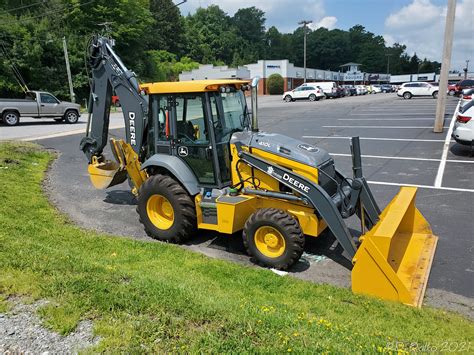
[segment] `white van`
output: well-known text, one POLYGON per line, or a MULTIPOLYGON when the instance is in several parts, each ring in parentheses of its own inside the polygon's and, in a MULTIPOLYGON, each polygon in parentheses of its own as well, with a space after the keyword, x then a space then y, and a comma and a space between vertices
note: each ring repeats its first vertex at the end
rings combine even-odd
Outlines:
POLYGON ((313 85, 320 87, 323 91, 326 97, 339 97, 339 93, 337 89, 338 86, 336 82, 332 81, 328 81, 330 82, 317 82, 307 83, 306 85, 310 84, 313 85))

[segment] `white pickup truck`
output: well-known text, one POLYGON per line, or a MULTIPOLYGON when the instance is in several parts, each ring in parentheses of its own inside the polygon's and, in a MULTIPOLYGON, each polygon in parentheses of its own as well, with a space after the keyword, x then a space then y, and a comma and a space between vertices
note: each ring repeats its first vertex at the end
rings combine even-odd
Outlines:
POLYGON ((76 123, 80 116, 80 105, 78 104, 58 100, 55 96, 47 92, 37 91, 30 91, 25 94, 25 99, 0 99, 0 120, 5 124, 11 126, 17 125, 20 120, 20 116, 38 118, 52 118, 58 122, 64 121, 71 124, 76 123))

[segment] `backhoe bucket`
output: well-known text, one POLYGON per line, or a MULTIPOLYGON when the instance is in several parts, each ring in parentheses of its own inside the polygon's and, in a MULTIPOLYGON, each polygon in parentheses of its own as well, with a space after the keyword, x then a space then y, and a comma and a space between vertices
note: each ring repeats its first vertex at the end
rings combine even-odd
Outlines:
POLYGON ((415 205, 416 188, 410 187, 402 187, 399 192, 383 211, 377 224, 360 238, 361 243, 353 259, 352 282, 352 291, 358 293, 372 295, 382 299, 391 300, 417 307, 421 307, 437 243, 438 238, 432 234, 430 226, 415 205))
POLYGON ((88 165, 88 170, 90 177, 90 179, 94 187, 98 189, 105 189, 112 186, 119 184, 123 182, 127 179, 127 171, 121 168, 121 166, 113 161, 107 160, 104 162, 94 162, 88 165))

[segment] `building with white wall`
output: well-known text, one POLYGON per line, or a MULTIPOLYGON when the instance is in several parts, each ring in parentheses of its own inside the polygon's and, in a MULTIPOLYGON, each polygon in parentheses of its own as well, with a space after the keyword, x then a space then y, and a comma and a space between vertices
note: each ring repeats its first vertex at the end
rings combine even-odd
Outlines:
POLYGON ((247 79, 251 78, 250 72, 246 67, 230 68, 227 66, 215 66, 211 64, 204 65, 200 65, 199 68, 190 71, 186 71, 182 72, 179 76, 180 81, 198 80, 217 79, 247 79))

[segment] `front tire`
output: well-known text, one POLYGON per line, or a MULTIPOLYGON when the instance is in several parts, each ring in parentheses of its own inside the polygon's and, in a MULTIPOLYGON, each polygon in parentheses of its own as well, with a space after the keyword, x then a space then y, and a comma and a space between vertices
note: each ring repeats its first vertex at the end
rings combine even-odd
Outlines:
POLYGON ((151 238, 172 243, 182 243, 191 237, 195 233, 197 222, 195 204, 185 189, 175 180, 169 176, 158 174, 147 179, 140 188, 138 198, 137 211, 139 215, 140 221, 144 226, 145 231, 151 238))
POLYGON ((406 99, 410 99, 412 98, 412 94, 410 92, 406 92, 403 94, 403 98, 406 99))
POLYGON ((259 264, 277 269, 284 270, 288 268, 298 261, 303 253, 304 247, 304 235, 296 218, 282 210, 271 208, 266 208, 258 210, 250 216, 245 224, 243 232, 243 242, 248 254, 252 256, 259 264))
POLYGON ((14 111, 8 111, 4 113, 2 117, 3 121, 3 123, 9 126, 13 126, 18 125, 19 121, 20 121, 20 117, 18 113, 14 111))
POLYGON ((78 122, 79 116, 77 112, 72 110, 68 110, 64 115, 64 119, 66 123, 70 124, 74 124, 78 122))
POLYGON ((284 99, 286 102, 290 102, 293 101, 292 97, 290 95, 286 95, 284 99))

